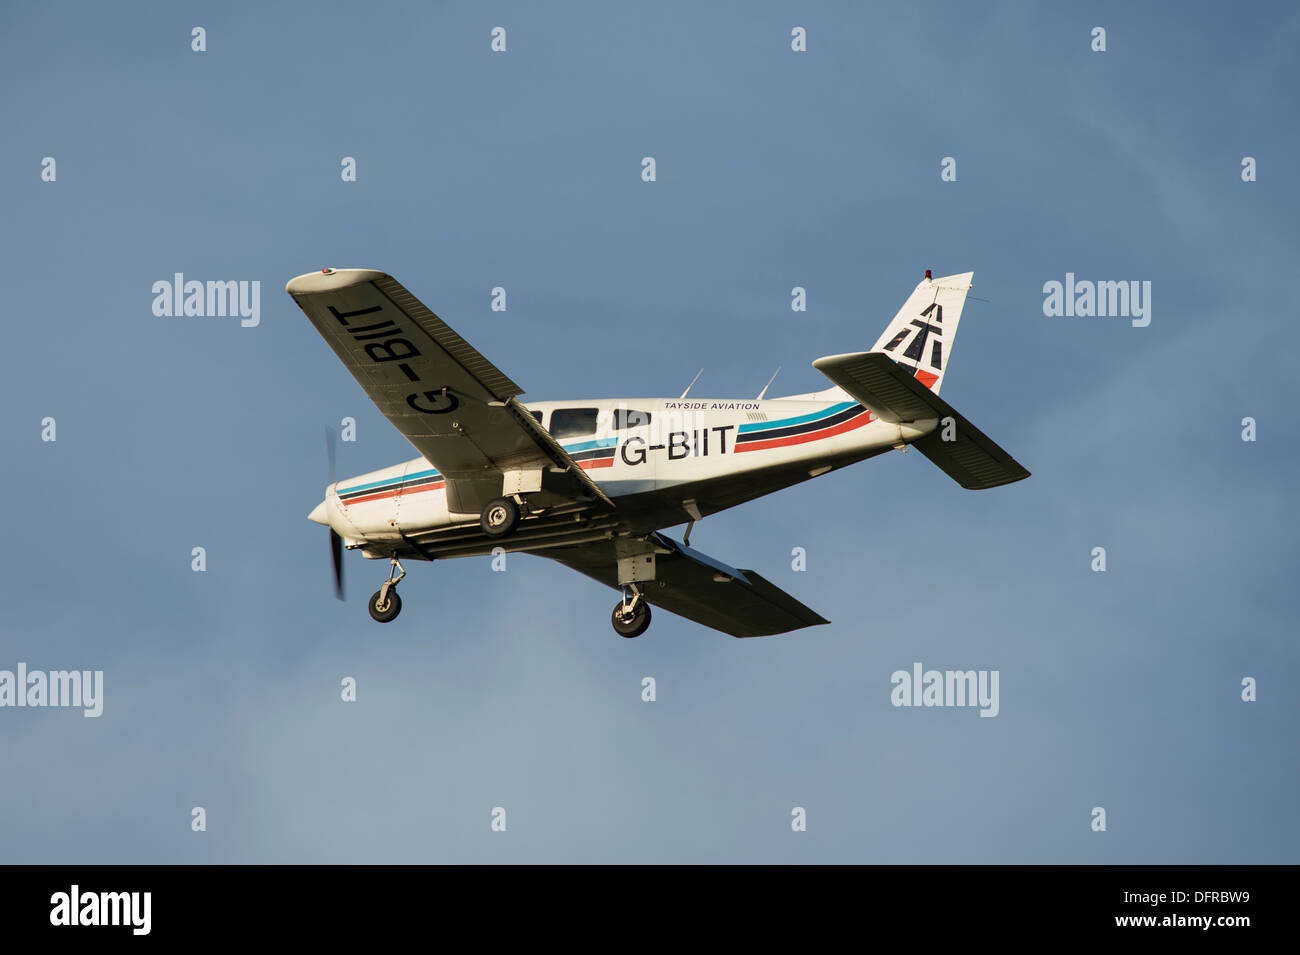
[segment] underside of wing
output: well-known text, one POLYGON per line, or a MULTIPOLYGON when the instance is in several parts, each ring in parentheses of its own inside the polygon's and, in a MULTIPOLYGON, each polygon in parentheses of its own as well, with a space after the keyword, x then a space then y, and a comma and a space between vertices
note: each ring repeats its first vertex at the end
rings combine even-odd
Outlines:
MULTIPOLYGON (((656 532, 648 541, 653 553, 653 578, 636 584, 650 604, 735 637, 753 637, 777 634, 830 622, 752 570, 735 569, 656 532)), ((620 558, 626 551, 616 539, 575 546, 555 548, 537 552, 612 587, 620 587, 620 558)))
POLYGON ((285 288, 387 419, 445 476, 452 510, 473 513, 503 492, 530 491, 564 498, 611 502, 516 399, 523 390, 390 276, 382 272, 351 269, 310 273, 291 280, 285 288))

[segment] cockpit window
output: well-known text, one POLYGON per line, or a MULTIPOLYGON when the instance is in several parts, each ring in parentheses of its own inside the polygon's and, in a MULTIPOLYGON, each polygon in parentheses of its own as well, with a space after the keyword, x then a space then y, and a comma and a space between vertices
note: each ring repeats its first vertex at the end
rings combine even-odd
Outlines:
POLYGON ((593 434, 596 430, 597 418, 597 408, 561 408, 552 411, 551 418, 550 433, 557 439, 562 439, 593 434))
POLYGON ((651 417, 649 412, 640 411, 623 408, 614 409, 613 418, 613 428, 617 430, 649 425, 651 417))

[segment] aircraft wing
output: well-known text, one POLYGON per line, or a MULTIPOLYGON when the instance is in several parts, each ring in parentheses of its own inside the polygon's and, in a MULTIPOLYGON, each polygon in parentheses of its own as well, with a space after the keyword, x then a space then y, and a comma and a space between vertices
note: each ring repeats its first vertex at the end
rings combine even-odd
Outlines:
MULTIPOLYGON (((830 622, 753 571, 735 569, 656 532, 649 537, 654 549, 655 577, 638 585, 649 603, 711 628, 739 638, 772 635, 830 622)), ((619 539, 536 551, 539 556, 546 556, 618 590, 619 539)))
POLYGON ((544 490, 562 499, 599 501, 612 507, 609 499, 517 399, 523 390, 441 320, 392 277, 379 271, 348 269, 309 273, 290 280, 286 289, 383 414, 446 479, 451 510, 474 514, 493 498, 518 491, 544 490))

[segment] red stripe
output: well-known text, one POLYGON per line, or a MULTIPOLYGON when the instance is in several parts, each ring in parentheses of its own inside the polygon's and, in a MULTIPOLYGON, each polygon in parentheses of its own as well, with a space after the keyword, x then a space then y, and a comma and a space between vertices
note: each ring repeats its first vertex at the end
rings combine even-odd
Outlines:
POLYGON ((735 452, 761 450, 794 445, 837 435, 861 427, 871 422, 872 418, 869 412, 865 411, 858 415, 833 427, 783 438, 739 444, 735 445, 735 452))
POLYGON ((585 470, 595 468, 611 467, 614 462, 613 456, 601 459, 590 459, 582 462, 578 462, 580 467, 585 470))
POLYGON ((411 494, 444 488, 445 482, 440 481, 430 484, 409 488, 392 490, 359 497, 342 500, 343 506, 395 497, 401 494, 411 494))

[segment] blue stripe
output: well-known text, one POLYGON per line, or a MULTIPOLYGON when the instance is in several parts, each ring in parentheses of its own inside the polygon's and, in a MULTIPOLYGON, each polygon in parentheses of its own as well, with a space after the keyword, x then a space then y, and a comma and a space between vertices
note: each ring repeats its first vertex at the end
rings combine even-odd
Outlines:
POLYGON ((775 421, 749 423, 739 426, 739 433, 744 433, 761 430, 786 427, 816 420, 836 414, 854 406, 855 402, 850 401, 836 404, 827 409, 792 418, 775 421))
MULTIPOLYGON (((392 477, 378 481, 355 485, 339 486, 338 490, 339 494, 391 486, 412 480, 440 476, 436 468, 395 477, 392 477)), ((602 448, 616 447, 619 440, 615 437, 598 439, 563 446, 566 452, 572 453, 602 448)))
POLYGON ((341 486, 337 489, 339 493, 350 492, 390 486, 410 480, 427 477, 434 477, 440 475, 437 470, 431 469, 393 478, 393 477, 382 480, 365 484, 346 486, 341 486))
POLYGON ((592 440, 563 446, 564 450, 572 455, 572 453, 602 448, 616 447, 618 441, 617 436, 613 438, 605 438, 592 440))

